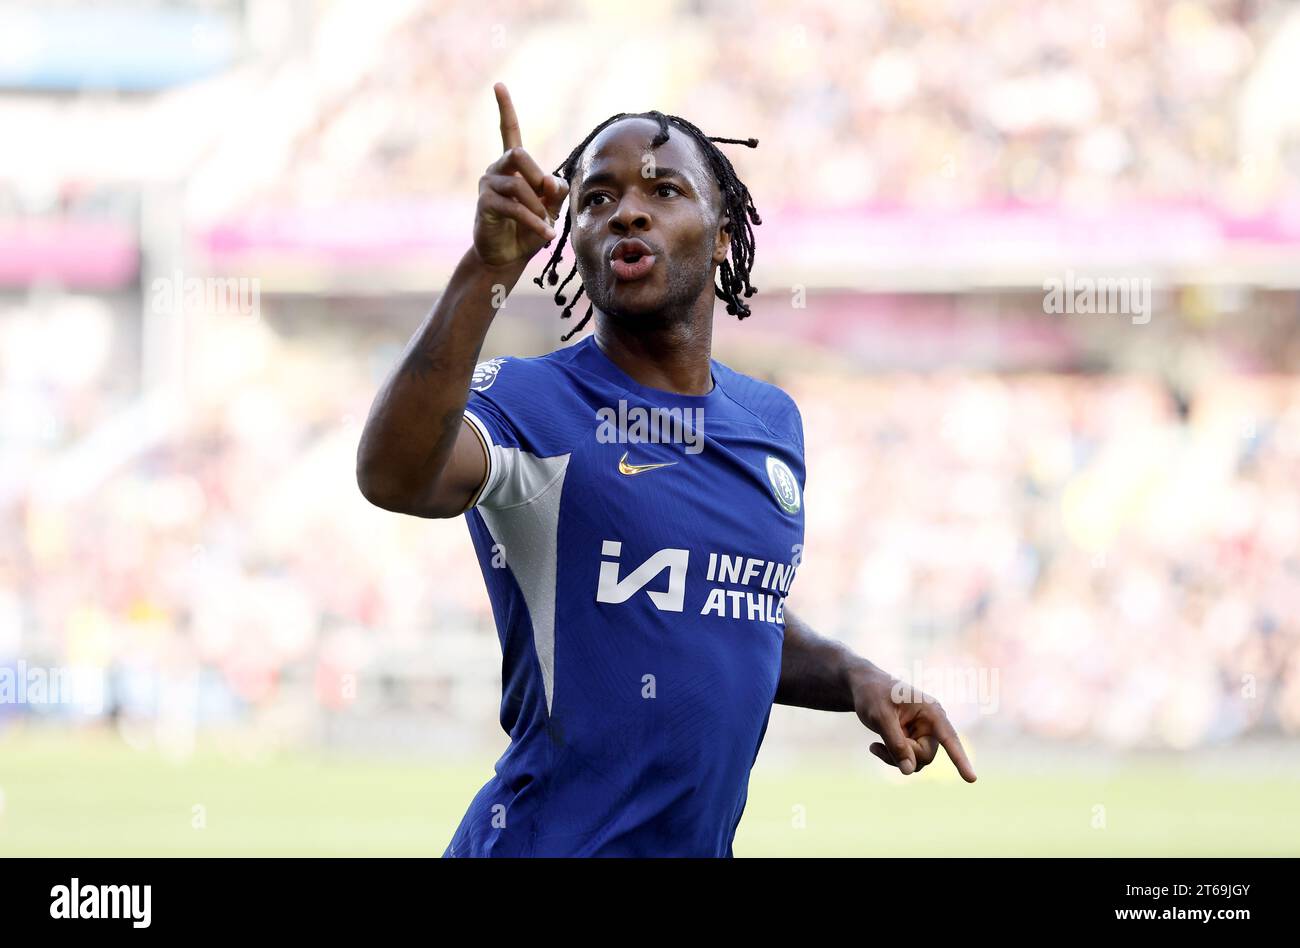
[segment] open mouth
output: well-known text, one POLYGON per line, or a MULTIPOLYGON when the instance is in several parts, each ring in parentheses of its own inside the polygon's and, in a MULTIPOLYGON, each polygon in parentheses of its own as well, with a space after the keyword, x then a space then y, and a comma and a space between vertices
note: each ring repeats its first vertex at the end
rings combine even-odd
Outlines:
POLYGON ((656 257, 647 244, 637 239, 626 239, 618 241, 611 253, 610 264, 617 279, 621 281, 628 281, 642 278, 650 272, 654 265, 656 257))

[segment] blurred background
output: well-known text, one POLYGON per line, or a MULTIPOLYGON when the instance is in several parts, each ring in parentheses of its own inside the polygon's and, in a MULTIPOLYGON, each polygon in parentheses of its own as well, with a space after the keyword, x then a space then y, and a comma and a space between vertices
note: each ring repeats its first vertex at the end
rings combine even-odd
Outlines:
MULTIPOLYGON (((760 139, 757 150, 724 145, 760 211, 751 319, 716 314, 715 358, 784 387, 802 407, 807 442, 806 555, 789 603, 816 627, 943 700, 981 775, 967 787, 945 761, 904 779, 866 753, 871 736, 850 716, 775 707, 735 846, 737 855, 1300 854, 1300 5, 1282 0, 758 2, 455 2, 51 0, 0 7, 0 854, 439 854, 506 741, 497 722, 501 651, 464 521, 424 521, 371 508, 355 488, 355 449, 372 397, 469 242, 478 175, 501 151, 492 82, 510 86, 528 149, 548 171, 610 114, 651 109, 682 115, 711 135, 760 139), (1134 279, 1151 290, 1148 316, 1049 312, 1049 280, 1134 279)), ((559 307, 533 284, 538 258, 494 325, 482 356, 540 354, 562 345, 559 307)))

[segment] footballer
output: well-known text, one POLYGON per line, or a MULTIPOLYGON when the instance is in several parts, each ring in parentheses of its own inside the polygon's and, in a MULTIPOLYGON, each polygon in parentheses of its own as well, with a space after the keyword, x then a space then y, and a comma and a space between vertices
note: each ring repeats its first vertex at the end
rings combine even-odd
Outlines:
POLYGON ((842 645, 818 636, 784 606, 803 554, 805 461, 801 414, 787 393, 710 358, 714 299, 739 319, 748 316, 758 210, 718 143, 757 146, 757 141, 709 137, 681 117, 655 112, 616 115, 596 127, 550 175, 525 151, 510 93, 496 83, 503 152, 481 176, 471 245, 374 399, 357 451, 357 483, 366 500, 388 511, 428 518, 465 516, 491 603, 503 654, 500 722, 511 741, 445 850, 447 856, 729 856, 773 703, 854 713, 880 739, 869 750, 905 775, 920 771, 943 749, 966 782, 977 778, 942 707, 917 690, 898 701, 898 680, 842 645), (555 244, 542 271, 567 319, 584 293, 588 310, 565 339, 592 321, 592 334, 541 357, 478 360, 494 316, 536 253, 555 244), (569 241, 576 261, 561 283, 558 264, 569 241))

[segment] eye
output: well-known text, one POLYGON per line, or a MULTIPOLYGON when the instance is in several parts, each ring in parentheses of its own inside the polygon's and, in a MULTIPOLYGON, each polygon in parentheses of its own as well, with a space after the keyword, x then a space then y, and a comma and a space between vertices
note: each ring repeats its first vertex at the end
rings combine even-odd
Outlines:
POLYGON ((590 205, 595 198, 600 197, 607 197, 603 192, 595 192, 590 194, 584 199, 583 206, 585 207, 590 205))
POLYGON ((657 185, 656 192, 665 188, 679 194, 684 193, 674 185, 666 183, 657 185))

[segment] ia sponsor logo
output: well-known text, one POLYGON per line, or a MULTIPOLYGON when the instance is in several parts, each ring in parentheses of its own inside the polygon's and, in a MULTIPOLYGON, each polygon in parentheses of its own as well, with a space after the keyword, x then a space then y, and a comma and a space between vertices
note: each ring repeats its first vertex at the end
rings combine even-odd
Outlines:
MULTIPOLYGON (((783 606, 801 559, 802 544, 796 544, 793 561, 788 564, 740 555, 710 553, 705 579, 712 585, 698 614, 784 625, 783 606), (728 589, 729 584, 741 589, 728 589)), ((621 541, 604 540, 595 601, 612 604, 625 603, 643 590, 657 610, 670 612, 684 612, 690 551, 678 548, 660 549, 620 579, 621 541), (646 589, 666 570, 668 574, 666 589, 646 589)))

